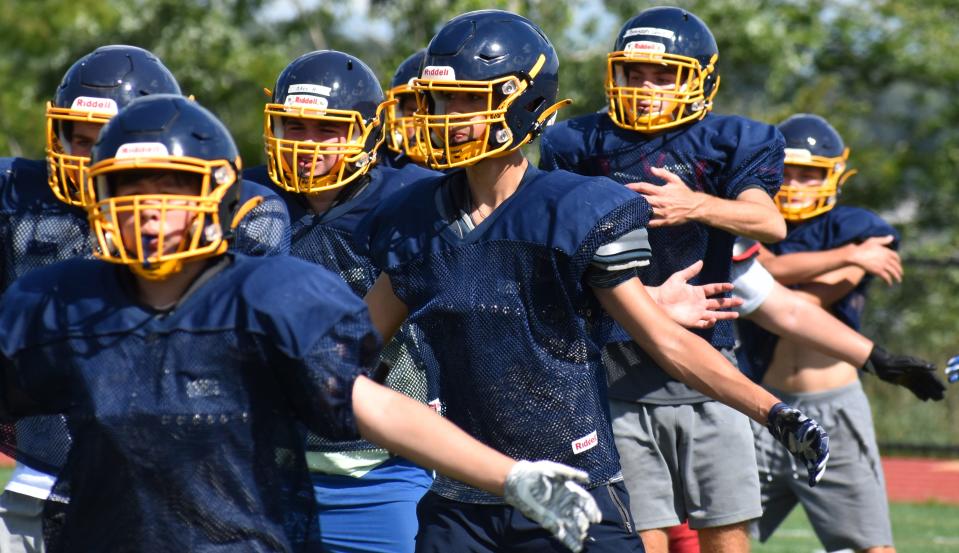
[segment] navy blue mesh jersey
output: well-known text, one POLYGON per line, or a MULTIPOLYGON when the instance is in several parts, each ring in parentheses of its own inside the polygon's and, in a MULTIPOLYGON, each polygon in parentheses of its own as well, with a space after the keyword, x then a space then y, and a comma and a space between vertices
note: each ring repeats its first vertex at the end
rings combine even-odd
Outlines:
MULTIPOLYGON (((651 167, 663 167, 680 176, 691 189, 726 199, 734 199, 746 189, 759 188, 773 197, 783 180, 784 139, 776 127, 741 117, 710 114, 700 121, 652 135, 626 130, 615 125, 605 112, 597 112, 557 123, 547 128, 540 140, 541 151, 540 168, 563 169, 585 175, 607 176, 622 184, 641 181, 663 183, 649 171, 651 167)), ((649 241, 656 255, 649 267, 638 274, 646 285, 660 286, 670 275, 701 259, 705 262, 702 271, 690 282, 697 284, 729 281, 734 236, 720 229, 697 223, 649 229, 649 241)), ((708 400, 705 396, 672 379, 617 326, 609 338, 605 354, 610 380, 610 396, 622 400, 666 404, 688 403, 708 400)), ((694 331, 719 349, 732 348, 735 342, 732 322, 720 321, 711 329, 694 331)))
MULTIPOLYGON (((47 183, 47 163, 43 160, 30 160, 19 158, 0 158, 0 293, 17 279, 35 269, 68 259, 92 257, 95 242, 90 232, 86 212, 81 208, 67 205, 56 198, 47 183)), ((277 195, 268 189, 252 182, 244 182, 241 191, 241 202, 259 194, 265 200, 244 218, 238 228, 231 249, 252 255, 274 255, 289 251, 289 220, 284 203, 277 195)), ((64 463, 69 445, 69 436, 62 416, 24 417, 17 424, 21 450, 34 452, 22 458, 35 469, 53 473, 64 463), (49 440, 64 440, 55 448, 49 440)))
POLYGON ((406 154, 401 152, 399 153, 391 151, 384 142, 377 151, 377 164, 384 167, 389 167, 397 169, 402 169, 409 165, 416 165, 406 154))
MULTIPOLYGON (((422 330, 425 339, 420 349, 428 371, 440 379, 440 396, 449 419, 477 439, 515 458, 553 460, 588 471, 594 487, 619 477, 620 465, 612 437, 597 328, 609 320, 584 278, 599 248, 643 227, 652 213, 645 199, 606 179, 586 178, 563 171, 548 173, 529 167, 517 191, 470 232, 461 232, 462 203, 455 198, 470 195, 463 170, 410 185, 379 206, 364 222, 363 233, 375 264, 389 275, 396 295, 409 309, 409 321, 422 330)), ((501 503, 501 499, 441 475, 433 484, 433 491, 448 498, 471 503, 501 503)))
POLYGON ((300 551, 313 525, 314 499, 304 454, 304 427, 332 439, 354 439, 358 434, 350 400, 356 377, 370 372, 380 350, 364 304, 336 276, 319 267, 291 257, 258 258, 229 254, 213 260, 174 309, 159 312, 136 303, 131 273, 125 268, 94 260, 70 260, 40 269, 11 285, 0 303, 0 364, 4 370, 3 409, 9 417, 35 413, 66 413, 74 443, 45 508, 45 530, 48 551, 300 551))
MULTIPOLYGON (((292 220, 291 255, 318 264, 339 275, 359 297, 363 297, 372 286, 380 272, 364 251, 359 251, 354 238, 356 230, 363 218, 377 206, 388 201, 391 194, 409 183, 420 179, 435 177, 438 173, 412 165, 401 170, 376 165, 364 177, 342 189, 340 200, 326 212, 318 214, 311 210, 303 195, 275 189, 287 203, 292 220)), ((383 350, 383 359, 391 368, 384 384, 424 403, 437 397, 438 391, 428 384, 424 368, 416 353, 417 345, 421 340, 414 328, 405 324, 398 334, 383 350)), ((351 443, 330 443, 311 435, 308 446, 314 451, 346 451, 378 448, 368 441, 362 440, 351 443)), ((275 187, 269 179, 264 165, 247 171, 245 177, 275 187)))
MULTIPOLYGON (((790 223, 785 240, 767 247, 776 255, 814 251, 821 251, 838 248, 850 243, 860 243, 871 237, 895 236, 893 247, 898 249, 899 233, 878 215, 867 209, 851 206, 838 205, 829 211, 801 223, 790 223)), ((741 320, 736 323, 741 344, 736 356, 744 372, 760 383, 771 360, 779 337, 749 321, 741 320)), ((865 303, 867 289, 874 277, 868 273, 855 288, 829 308, 830 313, 858 332, 865 303)))

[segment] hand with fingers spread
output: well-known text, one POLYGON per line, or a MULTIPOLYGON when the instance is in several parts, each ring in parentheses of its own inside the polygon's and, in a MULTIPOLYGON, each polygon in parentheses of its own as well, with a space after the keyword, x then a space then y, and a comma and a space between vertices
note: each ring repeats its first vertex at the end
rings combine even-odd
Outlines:
POLYGON ((594 499, 579 483, 588 484, 588 475, 584 472, 562 464, 549 461, 519 461, 513 466, 507 477, 504 497, 507 503, 517 508, 527 517, 541 525, 572 551, 581 552, 590 524, 601 522, 601 513, 594 499))
POLYGON ((875 344, 863 368, 863 371, 877 376, 882 380, 908 388, 917 397, 924 401, 931 399, 937 401, 944 399, 945 385, 936 374, 937 370, 935 365, 919 358, 892 354, 875 344))
POLYGON ((829 456, 829 437, 823 428, 815 421, 808 417, 799 410, 780 402, 771 408, 767 417, 767 427, 774 437, 788 449, 807 469, 809 486, 813 487, 817 484, 824 474, 829 456))
POLYGON ((679 176, 664 168, 651 167, 652 174, 664 180, 665 184, 661 186, 646 182, 629 183, 625 185, 630 189, 643 195, 653 210, 653 217, 647 225, 651 228, 678 225, 694 221, 699 217, 703 205, 708 199, 708 195, 691 190, 679 176))
POLYGON ((947 361, 947 366, 945 372, 948 382, 953 383, 959 382, 959 356, 954 356, 947 361))
POLYGON ((903 270, 899 254, 889 246, 894 242, 894 236, 890 235, 879 237, 871 237, 859 244, 850 245, 849 261, 867 272, 881 279, 889 285, 902 281, 903 270))
POLYGON ((713 283, 701 285, 691 285, 688 281, 698 275, 703 266, 703 261, 699 260, 688 267, 673 274, 660 286, 652 290, 657 303, 675 322, 688 328, 711 328, 717 321, 737 318, 738 314, 728 309, 741 305, 743 300, 739 298, 713 297, 733 290, 732 283, 713 283))

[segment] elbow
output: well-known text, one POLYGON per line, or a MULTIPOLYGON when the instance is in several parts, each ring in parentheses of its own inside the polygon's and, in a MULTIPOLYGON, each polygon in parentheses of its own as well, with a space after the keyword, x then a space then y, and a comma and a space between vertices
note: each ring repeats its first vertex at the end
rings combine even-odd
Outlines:
POLYGON ((785 221, 781 215, 777 211, 767 219, 767 222, 764 226, 763 232, 764 236, 758 239, 764 243, 776 243, 786 238, 787 232, 787 226, 785 221))

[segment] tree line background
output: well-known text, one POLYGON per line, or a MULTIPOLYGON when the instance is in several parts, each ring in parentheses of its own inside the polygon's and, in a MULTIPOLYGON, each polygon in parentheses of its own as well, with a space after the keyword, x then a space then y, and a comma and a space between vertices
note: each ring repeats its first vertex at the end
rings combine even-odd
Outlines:
MULTIPOLYGON (((959 36, 953 23, 959 20, 959 4, 951 0, 677 0, 671 4, 689 9, 707 22, 719 42, 721 85, 714 110, 776 123, 796 112, 818 113, 829 119, 852 149, 851 164, 861 172, 847 183, 840 201, 877 210, 901 231, 906 281, 893 288, 874 283, 863 332, 889 349, 921 355, 940 363, 959 351, 959 223, 955 216, 959 186, 959 36)), ((560 118, 593 111, 604 104, 605 57, 621 24, 640 10, 663 2, 638 3, 621 0, 590 0, 578 8, 551 0, 113 0, 84 3, 53 0, 0 0, 0 152, 4 156, 43 157, 45 105, 71 62, 101 45, 124 42, 155 52, 179 79, 184 92, 217 113, 233 132, 247 167, 261 163, 264 92, 288 62, 307 51, 329 48, 350 52, 370 64, 386 87, 397 65, 408 55, 425 46, 441 23, 464 11, 495 7, 521 13, 541 25, 557 48, 561 62, 561 95, 575 100, 560 118)), ((950 390, 944 403, 921 404, 906 391, 866 378, 881 443, 959 447, 959 385, 950 390)))

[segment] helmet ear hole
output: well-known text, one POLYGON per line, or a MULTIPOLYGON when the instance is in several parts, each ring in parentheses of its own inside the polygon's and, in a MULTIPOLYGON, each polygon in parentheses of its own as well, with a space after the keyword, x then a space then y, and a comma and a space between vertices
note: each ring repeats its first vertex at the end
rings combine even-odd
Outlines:
POLYGON ((539 96, 526 104, 525 109, 531 113, 535 113, 541 109, 546 102, 546 98, 542 96, 539 96))

